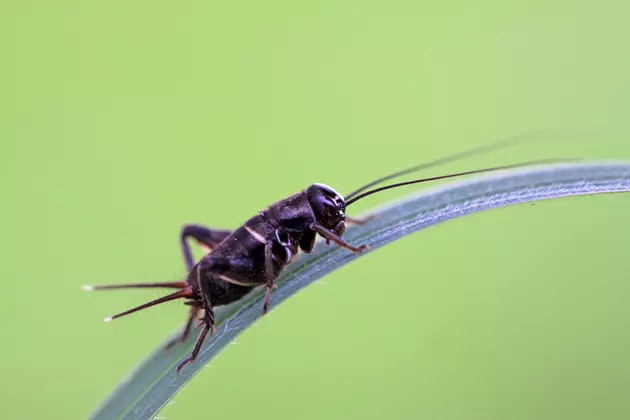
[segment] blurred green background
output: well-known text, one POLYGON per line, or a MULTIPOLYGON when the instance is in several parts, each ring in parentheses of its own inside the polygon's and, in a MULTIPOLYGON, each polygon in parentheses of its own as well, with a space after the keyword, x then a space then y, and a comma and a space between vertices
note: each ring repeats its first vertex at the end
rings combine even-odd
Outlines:
MULTIPOLYGON (((107 325, 102 318, 161 295, 158 290, 84 294, 79 287, 85 283, 172 280, 184 276, 177 234, 186 221, 233 228, 270 203, 315 182, 325 182, 343 192, 390 171, 519 133, 548 129, 595 133, 587 143, 539 142, 441 168, 433 173, 539 158, 566 156, 630 158, 628 115, 630 107, 630 52, 627 1, 517 1, 513 2, 318 1, 218 2, 77 1, 3 2, 0 6, 0 185, 1 189, 0 294, 0 414, 10 419, 84 419, 138 362, 184 322, 186 310, 176 301, 107 325)), ((286 302, 200 374, 159 414, 167 419, 240 418, 615 419, 630 418, 630 280, 627 274, 630 195, 573 198, 512 207, 462 218, 415 234, 347 266, 286 302)), ((357 209, 362 211, 411 189, 364 201, 357 209)))

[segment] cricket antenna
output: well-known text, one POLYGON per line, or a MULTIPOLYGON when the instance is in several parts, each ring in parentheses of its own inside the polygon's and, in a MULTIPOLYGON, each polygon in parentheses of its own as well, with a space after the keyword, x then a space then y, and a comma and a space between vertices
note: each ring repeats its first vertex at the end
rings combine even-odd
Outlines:
POLYGON ((345 197, 348 200, 365 190, 373 186, 391 179, 405 175, 414 172, 442 165, 451 162, 503 149, 524 141, 531 140, 545 134, 551 134, 551 131, 537 131, 539 132, 527 133, 516 136, 513 136, 496 141, 487 145, 474 148, 468 150, 427 162, 396 172, 377 179, 363 186, 352 192, 345 197))
POLYGON ((104 322, 109 322, 114 319, 148 308, 162 303, 181 298, 193 297, 192 288, 191 286, 187 286, 181 290, 172 294, 163 297, 149 302, 131 309, 112 316, 104 319, 104 322))
POLYGON ((539 160, 507 165, 485 168, 450 174, 415 180, 404 182, 396 183, 373 189, 355 196, 351 199, 346 201, 346 207, 359 200, 376 193, 387 190, 409 185, 458 177, 475 174, 518 168, 538 164, 561 163, 574 161, 577 159, 549 159, 545 160, 539 160))
POLYGON ((171 282, 149 283, 135 283, 123 284, 101 285, 83 285, 82 288, 85 291, 112 290, 118 289, 137 288, 177 288, 181 289, 186 287, 186 282, 171 282))

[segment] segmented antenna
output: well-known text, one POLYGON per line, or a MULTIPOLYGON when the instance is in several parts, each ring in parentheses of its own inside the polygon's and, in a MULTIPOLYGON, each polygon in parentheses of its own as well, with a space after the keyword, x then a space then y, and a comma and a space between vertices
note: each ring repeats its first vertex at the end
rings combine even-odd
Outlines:
POLYGON ((373 194, 383 191, 409 185, 458 177, 475 174, 511 169, 540 164, 573 162, 579 159, 548 159, 546 160, 539 160, 520 163, 493 167, 467 171, 456 173, 409 181, 392 184, 370 190, 358 195, 351 199, 346 201, 346 207, 353 203, 373 194))
POLYGON ((345 196, 345 200, 349 200, 356 195, 369 188, 382 182, 414 172, 442 165, 459 160, 500 150, 528 140, 532 140, 537 138, 544 134, 551 134, 550 130, 537 132, 522 134, 515 137, 513 136, 491 143, 487 145, 474 148, 468 150, 427 162, 396 172, 377 179, 361 187, 345 196))

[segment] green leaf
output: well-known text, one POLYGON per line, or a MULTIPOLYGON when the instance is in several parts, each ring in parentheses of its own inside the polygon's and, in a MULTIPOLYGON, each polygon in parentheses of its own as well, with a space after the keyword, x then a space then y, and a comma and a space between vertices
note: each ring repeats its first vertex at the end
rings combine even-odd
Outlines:
MULTIPOLYGON (((536 166, 475 177, 459 182, 439 186, 407 197, 372 212, 377 217, 367 225, 350 227, 344 236, 352 245, 368 244, 372 251, 399 238, 443 221, 488 209, 521 203, 569 196, 630 191, 630 162, 594 162, 536 166)), ((191 350, 196 338, 195 333, 184 343, 173 348, 168 352, 158 347, 112 394, 92 415, 92 419, 147 419, 153 417, 186 383, 228 344, 261 316, 264 290, 256 289, 244 299, 229 306, 216 309, 217 333, 207 338, 196 362, 186 367, 182 375, 176 374, 175 367, 191 350)), ((272 306, 276 305, 332 271, 366 254, 359 255, 319 242, 312 254, 299 256, 287 269, 277 282, 279 287, 273 293, 272 306)))

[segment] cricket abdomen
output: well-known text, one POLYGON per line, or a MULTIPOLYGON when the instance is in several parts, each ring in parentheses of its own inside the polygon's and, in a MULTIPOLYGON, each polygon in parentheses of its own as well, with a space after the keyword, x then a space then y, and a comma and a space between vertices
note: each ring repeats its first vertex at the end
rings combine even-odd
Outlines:
MULTIPOLYGON (((241 286, 253 286, 264 284, 268 281, 268 272, 266 268, 266 258, 265 251, 266 247, 271 246, 277 241, 276 234, 276 228, 269 223, 264 216, 259 214, 248 220, 245 224, 238 228, 230 235, 211 253, 211 257, 224 258, 230 262, 220 273, 214 272, 210 275, 222 280, 241 286)), ((272 261, 273 266, 272 273, 274 278, 277 277, 286 264, 285 260, 275 257, 272 261)))
POLYGON ((214 306, 223 306, 239 300, 249 293, 256 286, 243 286, 231 283, 216 278, 212 278, 209 280, 210 284, 210 296, 211 301, 214 306))

